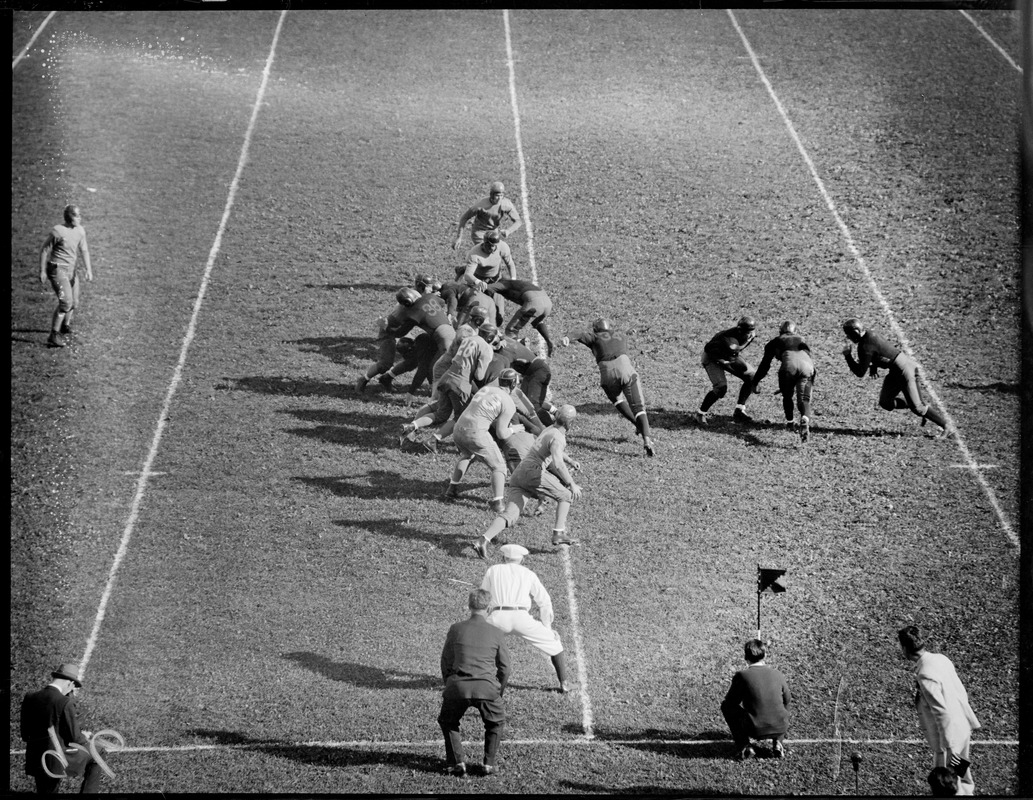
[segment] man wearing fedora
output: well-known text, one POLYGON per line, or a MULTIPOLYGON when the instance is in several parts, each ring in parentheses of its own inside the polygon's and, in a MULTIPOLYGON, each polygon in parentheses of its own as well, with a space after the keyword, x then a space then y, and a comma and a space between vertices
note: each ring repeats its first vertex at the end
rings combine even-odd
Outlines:
MULTIPOLYGON (((66 662, 51 673, 51 682, 41 690, 26 694, 22 702, 20 719, 21 737, 26 743, 26 773, 35 779, 37 794, 57 794, 61 778, 50 777, 44 769, 43 756, 54 747, 49 731, 53 728, 63 748, 67 749, 74 743, 87 746, 89 733, 80 729, 75 710, 75 695, 82 686, 79 665, 66 662)), ((85 766, 80 793, 98 793, 101 771, 95 761, 90 760, 85 766)), ((50 757, 46 763, 51 772, 59 773, 64 769, 56 758, 50 757)))

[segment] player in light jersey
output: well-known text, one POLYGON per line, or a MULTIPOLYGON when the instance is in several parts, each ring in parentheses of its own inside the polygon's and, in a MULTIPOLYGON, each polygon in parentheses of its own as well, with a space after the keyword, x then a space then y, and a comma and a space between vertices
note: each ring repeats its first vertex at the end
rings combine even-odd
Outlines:
MULTIPOLYGON (((465 266, 458 267, 456 273, 457 279, 481 291, 498 280, 505 278, 512 280, 517 278, 516 269, 509 245, 502 241, 497 231, 487 234, 483 242, 468 251, 465 266), (502 271, 502 267, 506 267, 506 275, 502 271)), ((500 319, 505 317, 505 298, 496 294, 493 299, 500 319)))
POLYGON ((489 188, 489 196, 479 201, 465 212, 459 219, 456 239, 453 245, 453 250, 458 250, 461 245, 463 231, 469 221, 473 220, 471 227, 471 239, 474 244, 480 244, 488 232, 498 232, 502 238, 508 237, 522 226, 522 221, 513 204, 505 195, 505 188, 503 182, 493 182, 489 188), (509 227, 501 227, 504 219, 511 221, 509 227))
POLYGON ((49 281, 58 299, 58 304, 52 316, 51 329, 47 343, 51 347, 64 347, 68 344, 63 337, 72 333, 72 316, 79 302, 80 288, 76 272, 78 262, 81 256, 85 269, 86 279, 92 282, 93 276, 85 229, 81 224, 81 214, 78 206, 73 204, 65 207, 63 212, 64 224, 54 225, 40 249, 40 282, 45 285, 49 281))
MULTIPOLYGON (((402 425, 399 444, 404 447, 405 441, 414 442, 420 428, 444 425, 451 415, 456 421, 469 403, 473 393, 473 383, 481 384, 493 354, 492 344, 498 337, 497 328, 489 322, 480 326, 477 336, 469 336, 461 341, 451 362, 438 384, 438 397, 432 407, 431 413, 420 415, 411 422, 402 425)), ((451 434, 452 426, 448 426, 448 433, 441 431, 428 445, 428 450, 435 451, 437 442, 451 434)))
POLYGON ((459 457, 454 466, 450 482, 445 492, 445 499, 452 499, 458 496, 460 485, 473 459, 481 459, 491 470, 491 498, 488 502, 489 508, 496 512, 502 512, 506 473, 506 463, 495 438, 503 442, 524 426, 512 424, 516 408, 511 396, 519 377, 513 369, 506 369, 498 376, 498 386, 488 385, 478 390, 457 420, 453 430, 453 439, 459 451, 459 457))
POLYGON ((570 405, 564 405, 557 410, 555 423, 547 428, 536 439, 530 451, 513 472, 504 496, 505 507, 475 544, 474 549, 482 559, 487 559, 487 544, 506 528, 514 525, 523 511, 529 499, 536 498, 540 500, 551 499, 557 503, 552 539, 553 546, 574 544, 578 541, 567 536, 566 520, 572 502, 581 498, 583 492, 570 475, 566 457, 566 433, 571 427, 576 416, 576 409, 570 405))

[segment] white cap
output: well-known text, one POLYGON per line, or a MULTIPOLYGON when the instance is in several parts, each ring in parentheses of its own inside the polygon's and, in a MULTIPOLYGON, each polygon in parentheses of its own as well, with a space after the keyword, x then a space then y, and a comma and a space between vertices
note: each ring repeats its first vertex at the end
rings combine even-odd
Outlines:
POLYGON ((500 552, 504 559, 509 560, 519 560, 528 555, 529 551, 521 545, 510 543, 500 547, 500 552))

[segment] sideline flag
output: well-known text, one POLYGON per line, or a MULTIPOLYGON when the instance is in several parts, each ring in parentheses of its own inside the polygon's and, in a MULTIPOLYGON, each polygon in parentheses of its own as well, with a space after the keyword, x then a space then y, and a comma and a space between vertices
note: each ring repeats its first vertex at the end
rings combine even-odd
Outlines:
POLYGON ((786 585, 784 576, 787 570, 782 569, 776 569, 760 568, 758 565, 758 592, 782 593, 786 591, 786 585))

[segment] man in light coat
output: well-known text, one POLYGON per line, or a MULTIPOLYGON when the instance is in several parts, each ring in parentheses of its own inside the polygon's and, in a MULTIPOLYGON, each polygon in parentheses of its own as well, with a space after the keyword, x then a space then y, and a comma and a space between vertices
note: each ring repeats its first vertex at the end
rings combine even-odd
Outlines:
POLYGON ((967 767, 970 757, 971 733, 981 727, 969 704, 966 690, 959 678, 952 662, 945 655, 927 652, 918 627, 911 625, 898 630, 898 640, 905 658, 913 662, 916 682, 915 704, 921 727, 934 754, 934 766, 951 766, 959 774, 958 795, 973 795, 974 785, 971 769, 967 767))
POLYGON ((558 632, 552 628, 554 614, 550 596, 536 574, 521 563, 529 551, 520 545, 510 543, 499 548, 505 562, 488 568, 480 586, 492 595, 487 620, 506 634, 516 634, 550 657, 559 682, 559 693, 567 693, 572 689, 568 681, 563 645, 558 632), (540 619, 535 619, 530 613, 532 602, 538 607, 540 619))

